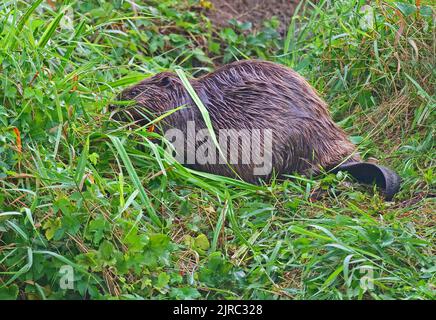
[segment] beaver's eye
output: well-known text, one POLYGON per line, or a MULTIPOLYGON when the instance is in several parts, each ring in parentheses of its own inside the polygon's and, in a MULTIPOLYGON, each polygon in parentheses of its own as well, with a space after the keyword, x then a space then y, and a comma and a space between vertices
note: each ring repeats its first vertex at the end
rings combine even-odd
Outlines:
POLYGON ((130 92, 131 95, 136 97, 137 96, 141 94, 141 90, 137 89, 132 89, 130 92))

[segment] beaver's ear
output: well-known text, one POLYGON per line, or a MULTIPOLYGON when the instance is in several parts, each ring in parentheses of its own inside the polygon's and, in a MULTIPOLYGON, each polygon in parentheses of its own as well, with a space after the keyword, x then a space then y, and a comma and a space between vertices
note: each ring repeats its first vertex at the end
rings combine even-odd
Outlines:
POLYGON ((169 76, 165 76, 160 80, 159 85, 163 87, 167 87, 171 85, 173 81, 169 76))

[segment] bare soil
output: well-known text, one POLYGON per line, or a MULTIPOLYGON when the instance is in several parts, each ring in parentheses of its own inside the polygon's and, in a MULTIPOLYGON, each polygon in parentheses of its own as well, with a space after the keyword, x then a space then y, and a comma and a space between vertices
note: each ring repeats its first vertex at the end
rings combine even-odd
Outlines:
POLYGON ((257 29, 261 28, 263 21, 267 20, 275 16, 280 19, 280 33, 283 34, 286 32, 290 19, 294 13, 296 7, 301 0, 209 0, 213 5, 212 9, 208 10, 208 16, 217 27, 222 27, 227 26, 230 19, 235 19, 241 22, 251 22, 256 30, 257 29))

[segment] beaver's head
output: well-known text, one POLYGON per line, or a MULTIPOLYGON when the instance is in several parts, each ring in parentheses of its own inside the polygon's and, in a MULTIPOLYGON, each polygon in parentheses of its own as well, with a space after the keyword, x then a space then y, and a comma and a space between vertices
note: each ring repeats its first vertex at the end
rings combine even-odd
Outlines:
POLYGON ((132 122, 139 125, 143 125, 149 122, 149 120, 154 118, 182 105, 185 102, 183 101, 184 91, 182 83, 175 73, 168 72, 163 72, 146 79, 137 84, 122 91, 117 98, 121 103, 115 106, 111 106, 112 118, 125 121, 132 122))

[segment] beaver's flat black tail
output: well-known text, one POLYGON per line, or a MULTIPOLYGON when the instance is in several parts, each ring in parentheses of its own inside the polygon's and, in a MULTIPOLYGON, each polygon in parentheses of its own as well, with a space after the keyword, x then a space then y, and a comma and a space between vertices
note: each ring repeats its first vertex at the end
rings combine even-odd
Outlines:
POLYGON ((371 163, 365 162, 348 162, 340 165, 331 171, 335 173, 339 171, 343 171, 347 172, 359 182, 366 184, 370 184, 374 183, 383 190, 384 198, 389 202, 398 191, 401 183, 401 179, 397 173, 390 169, 386 167, 371 163))

